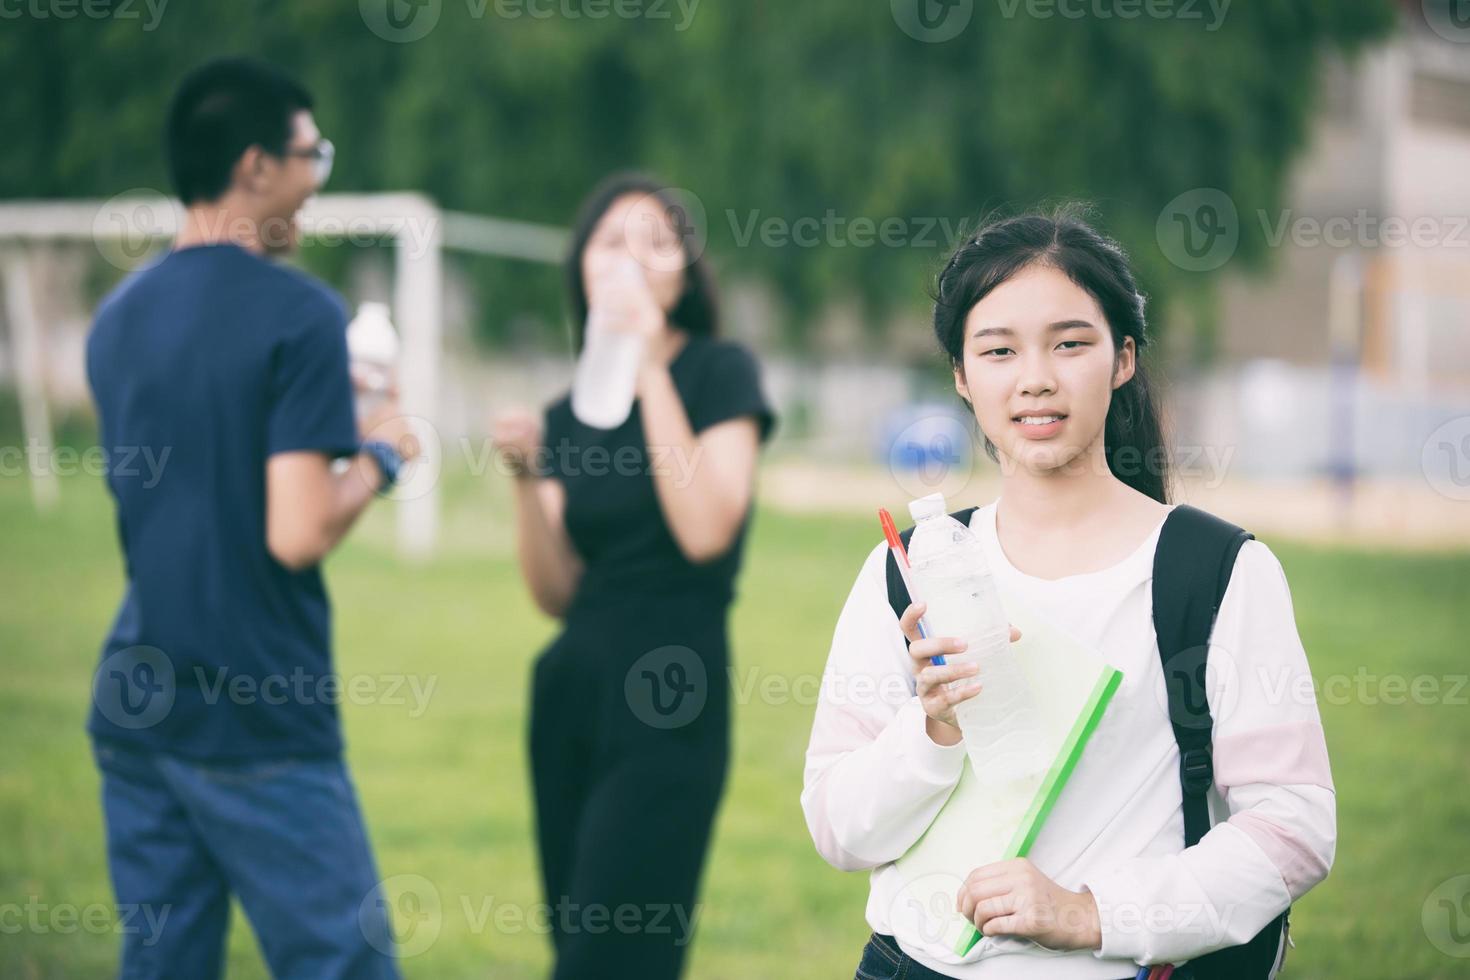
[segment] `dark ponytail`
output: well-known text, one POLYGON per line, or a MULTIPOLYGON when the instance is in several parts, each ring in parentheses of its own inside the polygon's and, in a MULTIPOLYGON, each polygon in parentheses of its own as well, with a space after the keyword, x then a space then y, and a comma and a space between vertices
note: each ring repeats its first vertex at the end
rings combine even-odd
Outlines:
MULTIPOLYGON (((964 324, 971 309, 993 290, 1026 268, 1040 263, 1057 269, 1094 298, 1108 322, 1115 350, 1121 350, 1124 338, 1132 336, 1137 352, 1135 374, 1113 392, 1104 423, 1104 455, 1110 470, 1121 482, 1163 503, 1169 502, 1169 459, 1156 400, 1145 365, 1146 334, 1145 300, 1136 285, 1126 254, 1117 243, 1099 233, 1080 217, 1074 205, 1048 214, 1029 214, 987 222, 955 251, 938 278, 933 323, 938 341, 956 369, 963 366, 964 324)), ((986 453, 997 461, 996 447, 984 436, 986 453)))

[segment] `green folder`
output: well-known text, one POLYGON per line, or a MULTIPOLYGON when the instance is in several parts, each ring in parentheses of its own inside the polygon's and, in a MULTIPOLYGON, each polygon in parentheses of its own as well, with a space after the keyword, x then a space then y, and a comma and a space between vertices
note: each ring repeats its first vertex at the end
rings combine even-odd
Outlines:
POLYGON ((955 910, 955 896, 964 879, 978 866, 1027 855, 1082 757, 1124 676, 1119 670, 1102 662, 1097 654, 1029 612, 1013 598, 1004 597, 1008 616, 1023 634, 1013 648, 1031 684, 1052 761, 1044 773, 1003 784, 991 783, 966 760, 959 783, 924 835, 896 863, 904 883, 888 917, 896 935, 933 951, 942 948, 965 959, 982 937, 978 929, 955 910))

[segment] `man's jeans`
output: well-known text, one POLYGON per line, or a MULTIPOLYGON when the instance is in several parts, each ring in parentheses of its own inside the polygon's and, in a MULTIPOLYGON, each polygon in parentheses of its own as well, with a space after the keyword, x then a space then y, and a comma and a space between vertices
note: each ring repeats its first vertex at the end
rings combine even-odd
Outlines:
POLYGON ((392 980, 397 977, 387 912, 355 795, 343 763, 338 759, 281 759, 237 765, 206 765, 98 741, 93 748, 101 774, 109 867, 119 908, 137 911, 124 929, 120 976, 125 980, 210 980, 221 975, 232 893, 252 924, 272 974, 282 980, 392 980))

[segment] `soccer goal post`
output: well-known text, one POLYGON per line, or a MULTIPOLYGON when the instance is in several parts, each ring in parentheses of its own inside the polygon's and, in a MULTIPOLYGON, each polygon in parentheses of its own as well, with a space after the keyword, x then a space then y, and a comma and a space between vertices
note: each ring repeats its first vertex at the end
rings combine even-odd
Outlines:
MULTIPOLYGON (((389 237, 395 246, 392 310, 401 341, 399 384, 401 411, 429 424, 433 438, 425 439, 425 457, 414 466, 411 487, 397 499, 397 541, 401 555, 424 558, 434 552, 439 536, 440 477, 444 460, 439 433, 442 349, 443 253, 446 248, 532 262, 560 262, 566 242, 564 230, 550 226, 443 210, 423 194, 407 192, 374 194, 316 195, 300 213, 301 236, 315 242, 374 243, 389 237)), ((18 201, 0 203, 0 282, 5 292, 5 315, 10 325, 11 355, 27 449, 50 454, 52 438, 45 382, 44 325, 37 307, 29 252, 38 244, 57 241, 92 241, 107 260, 125 267, 139 263, 176 233, 182 213, 177 202, 155 191, 139 189, 106 200, 18 201)), ((54 477, 42 467, 31 467, 32 494, 39 509, 55 503, 59 490, 54 477)))

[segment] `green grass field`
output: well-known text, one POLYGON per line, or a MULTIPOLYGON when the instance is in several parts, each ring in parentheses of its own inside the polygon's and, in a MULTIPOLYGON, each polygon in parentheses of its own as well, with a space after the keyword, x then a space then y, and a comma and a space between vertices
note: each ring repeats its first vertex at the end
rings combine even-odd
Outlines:
MULTIPOLYGON (((444 555, 422 568, 402 564, 389 549, 389 515, 383 506, 327 566, 337 614, 337 663, 343 674, 413 673, 437 683, 426 710, 416 718, 409 704, 349 704, 343 708, 351 761, 383 875, 422 875, 441 897, 437 940, 402 965, 409 978, 528 978, 541 976, 549 960, 546 936, 494 915, 494 908, 538 903, 523 732, 530 661, 555 629, 529 602, 510 556, 502 487, 456 479, 448 498, 444 555)), ((835 619, 857 567, 877 536, 875 520, 790 516, 766 510, 756 518, 734 622, 736 687, 757 693, 736 705, 736 755, 702 896, 704 908, 687 975, 696 978, 850 978, 863 940, 866 875, 838 873, 821 861, 810 844, 798 802, 812 686, 785 686, 820 673, 835 619)), ((0 906, 0 978, 86 978, 112 975, 117 936, 42 914, 39 927, 22 920, 37 909, 109 904, 95 771, 82 728, 96 653, 120 594, 121 576, 110 507, 96 478, 66 478, 59 510, 35 516, 23 479, 0 479, 0 906)), ((1339 846, 1332 876, 1296 908, 1288 976, 1303 978, 1470 976, 1470 959, 1447 956, 1428 940, 1422 918, 1429 894, 1444 880, 1468 873, 1470 691, 1458 690, 1458 703, 1370 703, 1353 693, 1322 705, 1338 791, 1339 846)), ((1270 538, 1291 579, 1299 625, 1317 678, 1367 674, 1438 678, 1441 696, 1466 672, 1470 555, 1408 556, 1307 548, 1270 538)), ((248 924, 237 916, 230 947, 230 976, 265 977, 248 924)))

